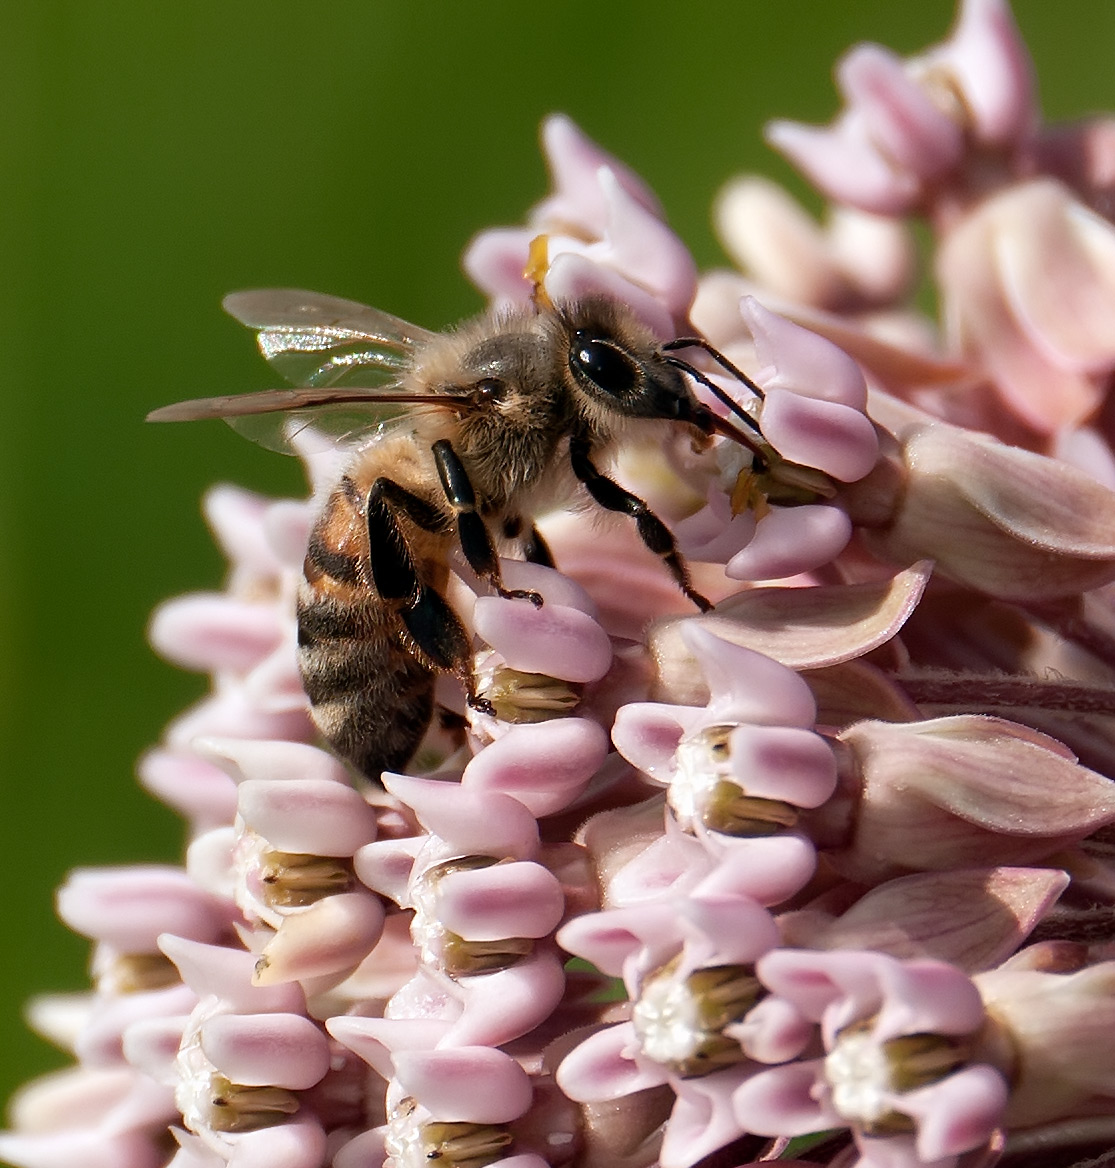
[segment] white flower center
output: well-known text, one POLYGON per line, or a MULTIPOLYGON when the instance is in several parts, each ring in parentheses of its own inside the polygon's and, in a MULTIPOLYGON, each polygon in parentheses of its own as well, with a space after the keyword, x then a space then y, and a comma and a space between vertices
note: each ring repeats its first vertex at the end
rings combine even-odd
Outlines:
POLYGON ((632 1021, 644 1052, 649 1058, 666 1065, 684 1062, 695 1057, 706 1035, 701 1025, 700 1005, 686 981, 668 977, 655 977, 645 984, 640 997, 634 1007, 632 1021))
POLYGON ((832 1105, 841 1116, 850 1122, 868 1128, 872 1127, 893 1109, 891 1098, 894 1092, 891 1063, 883 1046, 869 1029, 842 1033, 824 1063, 825 1075, 830 1085, 832 1105))

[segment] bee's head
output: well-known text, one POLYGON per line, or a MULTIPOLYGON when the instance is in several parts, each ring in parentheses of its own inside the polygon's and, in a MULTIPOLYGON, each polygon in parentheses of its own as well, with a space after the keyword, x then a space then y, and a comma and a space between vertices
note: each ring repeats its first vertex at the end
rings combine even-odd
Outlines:
POLYGON ((703 408, 698 404, 681 373, 660 354, 658 340, 619 303, 595 298, 567 305, 559 312, 566 336, 564 356, 573 390, 584 402, 588 414, 687 422, 703 429, 703 408))

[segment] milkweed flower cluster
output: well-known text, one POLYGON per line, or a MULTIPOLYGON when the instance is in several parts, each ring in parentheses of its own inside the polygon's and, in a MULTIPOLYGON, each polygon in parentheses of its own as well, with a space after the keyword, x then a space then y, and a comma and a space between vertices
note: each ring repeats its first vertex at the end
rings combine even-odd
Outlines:
MULTIPOLYGON (((774 1161, 848 1168, 978 1168, 1115 1164, 1115 461, 1107 396, 1115 361, 1115 208, 1110 170, 1111 118, 1047 127, 1007 0, 966 0, 946 42, 908 61, 872 44, 853 49, 836 69, 845 108, 828 127, 774 122, 768 136, 831 201, 821 225, 765 178, 735 179, 716 202, 717 226, 739 269, 700 274, 645 182, 560 116, 542 127, 554 191, 517 226, 484 231, 466 249, 465 269, 497 309, 596 297, 622 300, 684 369, 700 402, 724 423, 712 436, 687 426, 631 431, 607 471, 667 524, 710 610, 697 613, 627 519, 575 509, 538 518, 557 568, 504 559, 498 597, 455 561, 446 593, 475 647, 473 703, 447 678, 438 685, 439 715, 405 773, 358 777, 320 743, 298 675, 294 602, 315 506, 218 487, 205 513, 231 564, 224 591, 169 601, 153 617, 151 641, 172 662, 211 674, 212 689, 141 763, 141 781, 187 820, 184 865, 75 872, 58 895, 63 920, 94 943, 90 992, 35 1002, 33 1025, 74 1053, 73 1068, 29 1085, 16 1100, 0 1154, 17 1168, 256 1168, 410 1168, 436 1160, 450 1168, 740 1168, 774 1161), (913 223, 921 222, 943 311, 937 323, 914 309, 913 223)), ((298 438, 315 490, 337 477, 340 456, 308 430, 298 438)))

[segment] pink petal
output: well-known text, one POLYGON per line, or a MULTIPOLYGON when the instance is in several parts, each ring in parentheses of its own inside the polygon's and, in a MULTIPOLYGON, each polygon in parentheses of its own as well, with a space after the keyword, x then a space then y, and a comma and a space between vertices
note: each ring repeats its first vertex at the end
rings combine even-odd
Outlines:
POLYGON ((479 870, 451 872, 438 881, 438 918, 448 929, 469 940, 495 940, 511 937, 541 938, 557 928, 565 909, 565 900, 560 883, 547 869, 536 863, 519 861, 499 864, 479 870))
POLYGON ((384 908, 378 897, 368 892, 351 892, 324 897, 303 910, 285 917, 278 931, 263 949, 255 969, 254 982, 261 986, 325 976, 342 976, 352 971, 374 947, 383 930, 384 908))
POLYGON ((734 1092, 732 1101, 735 1114, 744 1130, 767 1136, 799 1136, 843 1124, 815 1100, 814 1091, 821 1069, 821 1063, 815 1060, 791 1063, 758 1073, 744 1081, 734 1092))
POLYGON ((307 779, 316 782, 330 782, 345 788, 351 788, 349 773, 341 762, 327 752, 305 743, 280 740, 258 740, 235 738, 223 739, 212 736, 198 741, 195 746, 201 754, 221 767, 238 783, 251 779, 289 782, 307 779))
POLYGON ((593 141, 565 114, 554 114, 543 120, 541 137, 555 194, 534 209, 531 220, 545 224, 552 220, 581 225, 601 235, 607 221, 607 203, 598 178, 601 166, 609 168, 628 196, 651 213, 661 217, 661 207, 655 195, 639 176, 593 141))
POLYGON ((545 290, 556 303, 592 296, 601 296, 618 300, 627 305, 656 336, 665 339, 677 334, 671 313, 653 294, 632 281, 608 264, 571 251, 560 251, 553 255, 544 282, 545 290))
POLYGON ((166 1055, 172 1062, 181 1035, 182 1020, 196 1005, 197 995, 185 985, 175 985, 163 990, 126 993, 101 999, 73 1042, 74 1055, 83 1063, 90 1065, 114 1063, 123 1060, 125 1043, 137 1031, 147 1025, 165 1026, 170 1018, 168 1033, 178 1037, 166 1055))
POLYGON ((677 932, 672 902, 660 901, 635 908, 621 908, 583 914, 568 921, 559 932, 557 941, 567 951, 588 961, 603 973, 613 977, 623 976, 628 964, 644 948, 653 946, 665 953, 680 946, 682 936, 677 932))
POLYGON ((477 634, 500 653, 512 669, 540 673, 574 682, 588 682, 603 676, 611 665, 612 647, 608 636, 597 622, 578 609, 548 603, 539 608, 524 600, 507 600, 496 597, 479 597, 475 605, 474 621, 477 634))
POLYGON ((939 60, 955 71, 959 79, 966 107, 973 114, 975 137, 981 142, 997 145, 1013 145, 1025 140, 1032 131, 1038 116, 1030 58, 1006 0, 963 0, 957 25, 948 40, 930 59, 939 60))
POLYGON ((842 404, 824 401, 783 390, 772 390, 766 395, 761 416, 764 435, 783 457, 802 465, 815 467, 843 482, 853 482, 868 474, 878 458, 878 441, 874 425, 862 412, 842 404))
POLYGON ((920 193, 920 185, 915 176, 905 171, 897 170, 881 157, 874 143, 869 140, 866 127, 861 120, 845 116, 831 128, 820 128, 779 120, 768 123, 764 132, 767 142, 783 154, 829 197, 875 214, 894 215, 904 214, 916 206, 920 193))
POLYGON ((724 720, 774 725, 812 727, 815 714, 815 704, 807 685, 796 673, 759 653, 722 639, 706 629, 693 618, 681 624, 681 639, 697 659, 711 689, 710 715, 724 720))
POLYGON ((675 770, 675 752, 682 738, 705 719, 702 713, 690 707, 660 703, 640 702, 626 704, 617 711, 612 728, 612 740, 620 754, 640 770, 663 783, 669 782, 675 770))
POLYGON ((126 1132, 109 1135, 93 1127, 71 1131, 40 1133, 0 1133, 0 1156, 15 1168, 71 1168, 79 1164, 84 1168, 161 1168, 166 1159, 165 1150, 148 1133, 126 1132))
POLYGON ((734 1113, 731 1096, 740 1076, 738 1070, 680 1082, 677 1087, 678 1096, 667 1124, 659 1159, 661 1168, 686 1168, 730 1143, 745 1132, 734 1113))
POLYGON ((628 193, 610 168, 602 168, 598 176, 608 207, 608 224, 605 236, 611 255, 607 262, 638 285, 647 289, 676 317, 684 317, 691 306, 696 289, 696 264, 685 245, 658 215, 649 212, 628 193))
POLYGON ((744 725, 733 729, 730 740, 732 772, 749 794, 784 800, 800 807, 817 807, 831 796, 836 784, 836 764, 833 751, 824 738, 803 729, 784 727, 764 727, 744 725))
POLYGON ((928 1162, 940 1160, 984 1145, 1002 1122, 1011 1092, 1001 1073, 985 1065, 970 1066, 927 1087, 904 1093, 900 1097, 902 1110, 918 1120, 916 1143, 919 1157, 928 1162))
POLYGON ((392 1019, 342 1015, 328 1019, 325 1024, 327 1031, 338 1041, 358 1055, 384 1078, 389 1079, 394 1075, 394 1060, 400 1052, 432 1050, 447 1031, 446 1023, 432 1019, 392 1019))
POLYGON ((866 123, 867 133, 885 159, 920 180, 936 180, 960 163, 965 147, 962 129, 940 109, 923 87, 908 73, 904 63, 897 55, 877 45, 863 44, 852 49, 837 66, 837 79, 851 106, 866 123))
POLYGON ((696 886, 701 893, 710 895, 724 892, 749 897, 763 905, 777 905, 799 892, 812 877, 816 868, 816 852, 811 842, 797 832, 783 832, 773 836, 736 839, 714 836, 708 847, 719 852, 719 864, 696 886))
POLYGON ((159 938, 160 948, 178 968, 184 980, 200 997, 211 994, 236 1011, 243 1014, 278 1012, 301 1013, 305 1008, 305 996, 300 986, 292 983, 268 986, 256 986, 252 981, 257 958, 245 950, 202 944, 166 934, 159 938))
POLYGON ((125 953, 156 953, 158 936, 165 931, 200 942, 213 942, 228 929, 235 914, 228 905, 198 888, 183 870, 152 865, 127 868, 74 870, 57 894, 57 911, 66 924, 83 935, 108 942, 125 953))
POLYGON ((200 832, 232 821, 236 806, 236 788, 225 773, 212 764, 191 753, 179 753, 157 749, 146 753, 138 762, 138 776, 143 787, 184 817, 200 832))
POLYGON ((205 517, 226 558, 236 566, 244 568, 256 576, 269 576, 277 574, 283 567, 264 535, 265 518, 271 501, 260 495, 236 486, 220 485, 212 488, 205 495, 202 506, 205 517))
POLYGON ((326 1134, 317 1120, 296 1117, 278 1125, 236 1135, 230 1138, 235 1148, 228 1163, 236 1168, 319 1168, 324 1161, 326 1150, 326 1134))
POLYGON ((774 507, 759 521, 753 538, 739 551, 730 558, 725 566, 725 574, 734 580, 770 580, 786 578, 821 567, 832 562, 846 546, 852 534, 852 524, 847 514, 838 507, 822 504, 809 504, 797 507, 774 507))
POLYGON ((482 1124, 507 1124, 525 1113, 532 1102, 532 1088, 529 1076, 510 1056, 489 1047, 475 1046, 447 1050, 398 1052, 394 1057, 395 1077, 406 1093, 412 1096, 438 1120, 482 1124))
POLYGON ((459 984, 464 994, 464 1011, 442 1040, 442 1046, 480 1045, 496 1046, 513 1041, 539 1026, 559 1004, 565 991, 565 977, 561 958, 553 949, 539 946, 532 955, 504 970, 460 980, 459 984))
POLYGON ((156 607, 147 633, 153 648, 170 662, 184 668, 212 672, 227 670, 242 672, 251 668, 279 645, 282 634, 281 614, 273 604, 242 601, 225 594, 199 593, 172 599, 156 607))
POLYGON ((885 958, 877 963, 878 978, 883 995, 883 1003, 875 1023, 875 1032, 881 1040, 906 1034, 927 1032, 962 1036, 977 1032, 984 1021, 984 1005, 978 989, 962 971, 946 963, 926 960, 902 962, 885 958))
POLYGON ((522 228, 490 228, 475 235, 466 248, 461 261, 464 272, 480 290, 491 298, 504 298, 514 303, 528 303, 531 292, 531 282, 523 275, 529 259, 530 242, 539 232, 522 228))
POLYGON ((316 1025, 304 1016, 286 1013, 248 1015, 217 1015, 204 1022, 201 1032, 202 1049, 210 1062, 235 1083, 246 1085, 272 1085, 295 1090, 306 1090, 322 1079, 330 1067, 330 1052, 326 1037, 316 1025))
POLYGON ((599 1031, 580 1043, 559 1065, 556 1076, 559 1087, 571 1099, 577 1102, 599 1102, 610 1101, 658 1085, 666 1080, 665 1072, 648 1063, 644 1068, 625 1053, 636 1045, 633 1028, 628 1022, 599 1031))
POLYGON ((770 1064, 787 1062, 801 1054, 816 1033, 816 1025, 810 1022, 786 999, 773 995, 764 998, 746 1014, 743 1020, 726 1027, 724 1033, 738 1041, 750 1058, 770 1064))
MULTIPOLYGON (((464 853, 496 855, 501 858, 530 859, 538 853, 538 829, 536 819, 520 801, 500 791, 453 784, 438 780, 414 778, 387 773, 384 777, 385 785, 390 792, 413 809, 423 826, 464 853)), ((494 748, 498 743, 492 743, 481 755, 494 748)))
POLYGON ((308 778, 300 780, 247 780, 239 786, 239 812, 246 826, 255 831, 278 850, 321 856, 349 857, 376 837, 376 813, 356 791, 332 781, 308 778))
POLYGON ((465 786, 480 791, 497 791, 514 796, 536 816, 549 815, 563 808, 577 796, 603 762, 608 752, 607 734, 599 724, 582 718, 567 717, 531 725, 513 726, 504 736, 488 745, 466 767, 462 781, 465 786))
POLYGON ((740 302, 740 310, 744 321, 754 340, 756 357, 764 368, 757 378, 765 390, 783 389, 808 397, 844 405, 862 412, 867 406, 867 387, 863 372, 854 360, 829 340, 767 309, 753 296, 744 296, 740 302))

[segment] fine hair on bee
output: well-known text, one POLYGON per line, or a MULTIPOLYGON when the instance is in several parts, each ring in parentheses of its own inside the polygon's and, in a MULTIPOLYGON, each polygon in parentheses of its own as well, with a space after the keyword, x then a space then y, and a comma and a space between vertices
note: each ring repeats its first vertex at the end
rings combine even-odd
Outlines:
POLYGON ((505 588, 498 553, 510 541, 527 560, 552 566, 554 561, 533 519, 586 493, 601 508, 630 516, 643 543, 662 560, 683 594, 703 611, 711 605, 695 588, 672 533, 643 500, 600 470, 600 463, 640 428, 683 426, 702 442, 719 433, 749 448, 761 460, 762 438, 754 419, 708 377, 675 353, 696 346, 760 399, 761 389, 700 337, 686 337, 662 344, 626 305, 600 295, 481 316, 447 333, 433 333, 356 302, 291 289, 239 292, 225 299, 227 311, 257 332, 261 350, 274 367, 301 387, 183 402, 148 415, 155 422, 222 417, 238 427, 272 414, 282 424, 265 443, 285 447, 306 423, 328 429, 330 416, 342 410, 349 462, 322 505, 309 537, 297 606, 299 667, 316 726, 334 750, 370 779, 407 766, 433 717, 435 679, 443 672, 460 679, 468 706, 491 713, 491 706, 475 689, 472 639, 446 598, 452 552, 458 548, 474 574, 500 596, 541 606, 537 591, 505 588), (734 421, 723 419, 698 400, 685 377, 696 379, 726 405, 734 421), (403 418, 383 427, 384 411, 403 407, 403 418), (353 412, 366 418, 363 428, 351 429, 353 412))

